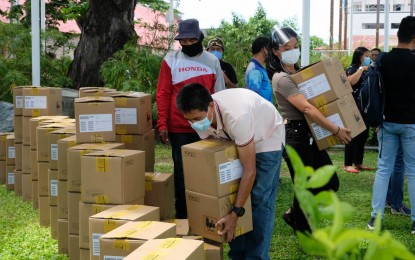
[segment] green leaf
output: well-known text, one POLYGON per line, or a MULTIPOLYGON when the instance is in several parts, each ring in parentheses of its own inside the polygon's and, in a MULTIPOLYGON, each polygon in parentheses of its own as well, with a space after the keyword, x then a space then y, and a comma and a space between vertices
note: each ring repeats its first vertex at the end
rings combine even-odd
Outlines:
POLYGON ((309 180, 307 181, 306 188, 314 188, 314 189, 322 187, 328 183, 332 177, 335 172, 336 168, 335 166, 331 165, 326 165, 316 170, 309 180))

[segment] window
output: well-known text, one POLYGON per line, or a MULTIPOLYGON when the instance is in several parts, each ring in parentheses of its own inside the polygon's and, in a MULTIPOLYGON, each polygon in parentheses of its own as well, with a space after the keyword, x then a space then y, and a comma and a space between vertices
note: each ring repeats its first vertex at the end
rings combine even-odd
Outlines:
POLYGON ((353 13, 360 12, 362 11, 362 5, 360 4, 354 4, 353 7, 353 13))
MULTIPOLYGON (((376 12, 377 10, 377 5, 366 5, 365 8, 366 11, 371 12, 376 12)), ((382 3, 380 6, 380 10, 381 12, 384 11, 384 6, 382 3)))
MULTIPOLYGON (((376 23, 363 23, 362 25, 362 29, 376 29, 377 25, 376 23)), ((384 28, 384 24, 382 23, 380 23, 379 26, 380 29, 383 29, 384 28)))
POLYGON ((393 11, 403 11, 403 5, 401 4, 394 4, 393 7, 393 11))

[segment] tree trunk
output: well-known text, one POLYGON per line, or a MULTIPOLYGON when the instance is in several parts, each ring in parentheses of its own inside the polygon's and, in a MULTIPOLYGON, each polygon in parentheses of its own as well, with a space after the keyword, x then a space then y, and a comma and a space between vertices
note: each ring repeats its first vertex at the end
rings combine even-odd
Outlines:
POLYGON ((74 58, 67 75, 73 80, 73 88, 77 89, 88 86, 103 86, 104 84, 100 75, 100 66, 117 51, 123 48, 124 44, 134 37, 136 34, 134 30, 134 9, 138 0, 90 0, 89 9, 85 15, 79 23, 81 30, 81 34, 79 42, 74 53, 74 58))

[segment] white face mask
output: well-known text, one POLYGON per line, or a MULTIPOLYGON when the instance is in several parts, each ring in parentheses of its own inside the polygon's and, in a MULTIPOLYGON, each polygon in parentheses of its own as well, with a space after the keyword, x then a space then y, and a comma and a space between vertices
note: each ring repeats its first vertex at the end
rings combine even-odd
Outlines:
POLYGON ((289 51, 281 52, 281 60, 284 64, 291 65, 296 64, 300 56, 300 52, 298 48, 290 50, 289 51))

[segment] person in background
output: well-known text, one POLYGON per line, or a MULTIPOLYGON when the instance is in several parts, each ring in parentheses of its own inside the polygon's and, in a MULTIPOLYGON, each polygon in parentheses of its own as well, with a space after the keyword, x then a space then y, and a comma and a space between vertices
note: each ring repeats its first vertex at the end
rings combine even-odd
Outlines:
POLYGON ((177 106, 185 118, 197 132, 202 139, 208 138, 227 139, 235 142, 238 155, 243 171, 235 201, 233 206, 228 214, 224 216, 215 225, 220 229, 219 234, 224 236, 230 247, 229 255, 230 259, 257 259, 268 260, 274 224, 274 217, 282 154, 284 145, 285 133, 282 117, 272 104, 253 92, 243 88, 228 89, 211 95, 204 86, 197 84, 189 84, 180 91, 177 97, 177 106), (242 235, 235 237, 235 229, 239 217, 243 216, 245 202, 251 194, 253 230, 242 235))
POLYGON ((381 51, 379 48, 373 48, 370 52, 371 61, 374 62, 378 61, 377 60, 377 58, 381 51))
POLYGON ((273 103, 272 89, 270 81, 268 77, 267 72, 263 65, 267 59, 268 55, 269 38, 265 37, 257 37, 253 42, 251 48, 252 53, 253 57, 247 67, 245 74, 245 87, 257 93, 264 98, 270 102, 273 103))
MULTIPOLYGON (((297 64, 300 56, 297 33, 289 27, 279 28, 275 26, 271 36, 270 55, 267 65, 268 72, 272 75, 272 87, 280 110, 285 121, 286 139, 286 143, 291 146, 297 151, 305 166, 310 166, 316 169, 326 165, 332 165, 332 162, 326 150, 320 151, 312 136, 312 134, 305 118, 305 114, 313 121, 329 131, 337 138, 340 143, 347 144, 351 139, 350 130, 336 125, 327 119, 318 109, 308 102, 304 95, 300 91, 298 85, 291 79, 290 75, 295 73, 300 68, 297 64)), ((292 208, 288 209, 283 216, 284 221, 293 228, 294 231, 307 232, 312 232, 306 218, 299 205, 298 199, 294 196, 292 208)), ((309 189, 314 195, 324 190, 330 190, 337 191, 339 187, 339 179, 335 173, 326 185, 318 189, 309 189)), ((283 157, 286 162, 293 182, 294 182, 295 174, 292 164, 287 154, 284 152, 283 157)))
MULTIPOLYGON (((378 142, 382 149, 381 153, 378 157, 378 167, 373 186, 371 219, 368 223, 368 229, 373 230, 376 216, 380 212, 382 220, 384 217, 384 211, 388 185, 394 167, 399 147, 402 148, 405 171, 407 178, 409 196, 410 200, 411 208, 415 208, 415 105, 414 107, 415 99, 415 55, 413 51, 415 48, 415 16, 407 16, 402 19, 397 33, 398 39, 398 46, 382 56, 382 65, 380 69, 384 85, 385 96, 384 113, 384 121, 378 132, 378 142)), ((415 234, 415 214, 412 210, 411 215, 412 224, 411 229, 411 234, 415 234)))
MULTIPOLYGON (((373 170, 375 169, 363 165, 364 147, 369 135, 369 127, 367 129, 352 139, 350 143, 345 146, 344 161, 344 165, 343 169, 348 172, 355 174, 359 173, 359 170, 373 170)), ((352 58, 351 64, 347 70, 346 69, 346 74, 352 86, 353 90, 353 96, 356 102, 358 102, 359 92, 361 88, 361 85, 365 77, 365 74, 370 64, 370 53, 368 49, 364 47, 358 47, 354 52, 352 58)))
POLYGON ((210 39, 207 45, 206 50, 213 54, 214 55, 219 59, 221 68, 224 74, 224 79, 226 87, 227 88, 233 88, 237 87, 238 80, 233 66, 229 63, 224 61, 223 58, 224 50, 225 50, 223 42, 220 38, 217 37, 210 39))
POLYGON ((189 125, 187 121, 183 119, 182 115, 176 106, 175 101, 177 94, 183 86, 192 82, 202 83, 211 94, 219 91, 225 89, 225 85, 222 71, 220 67, 219 61, 215 56, 208 52, 203 50, 202 43, 204 36, 200 30, 198 20, 194 19, 189 19, 179 22, 178 34, 175 38, 181 44, 181 49, 174 51, 168 53, 163 60, 161 65, 156 92, 156 102, 158 115, 157 126, 159 137, 162 143, 172 145, 172 156, 174 164, 174 174, 176 218, 187 218, 187 214, 181 150, 181 146, 187 144, 201 140, 197 134, 189 125))

